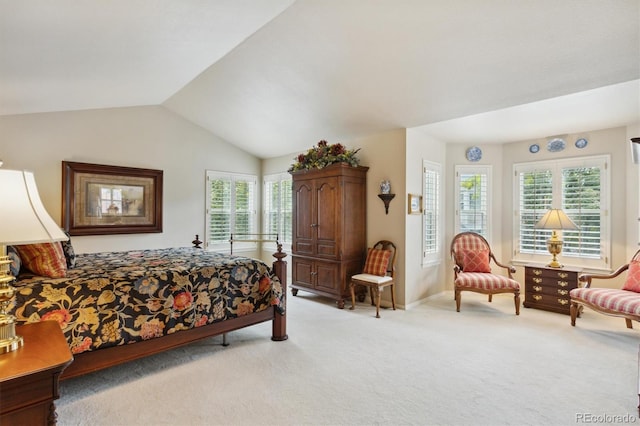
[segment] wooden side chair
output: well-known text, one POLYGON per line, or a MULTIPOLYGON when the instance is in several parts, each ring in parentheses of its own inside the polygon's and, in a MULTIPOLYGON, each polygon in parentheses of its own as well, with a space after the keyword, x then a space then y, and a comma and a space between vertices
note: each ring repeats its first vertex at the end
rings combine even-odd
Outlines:
POLYGON ((514 279, 512 274, 515 273, 515 268, 498 262, 485 238, 475 232, 463 232, 454 237, 451 244, 451 255, 455 263, 454 268, 454 288, 457 313, 460 311, 461 297, 461 291, 470 291, 489 295, 487 300, 491 303, 493 294, 506 293, 514 293, 514 299, 516 315, 520 313, 520 284, 514 279), (491 273, 490 260, 492 260, 499 267, 506 269, 508 276, 491 273))
POLYGON ((380 307, 381 293, 385 287, 391 287, 391 297, 393 310, 396 310, 395 301, 395 292, 394 288, 395 282, 396 256, 397 253, 395 244, 387 240, 381 240, 376 243, 373 248, 369 248, 363 271, 363 273, 352 276, 350 283, 350 289, 352 304, 350 308, 352 311, 355 306, 355 287, 359 285, 367 287, 371 298, 371 304, 376 306, 376 318, 380 318, 379 311, 380 307))
POLYGON ((597 275, 591 274, 583 274, 579 276, 580 287, 571 290, 569 294, 571 302, 570 309, 571 325, 575 326, 576 319, 580 314, 584 305, 602 314, 625 318, 627 328, 633 329, 632 320, 640 321, 640 250, 635 253, 629 263, 622 266, 610 274, 597 275), (593 279, 610 279, 618 276, 627 270, 626 278, 622 288, 599 288, 591 286, 593 279))

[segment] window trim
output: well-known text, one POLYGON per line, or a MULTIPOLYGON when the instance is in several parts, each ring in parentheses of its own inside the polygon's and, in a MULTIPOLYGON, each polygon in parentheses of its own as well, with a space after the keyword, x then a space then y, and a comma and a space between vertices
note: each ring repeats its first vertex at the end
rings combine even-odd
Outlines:
POLYGON ((551 254, 539 254, 523 253, 519 252, 520 228, 520 194, 519 173, 537 170, 552 170, 552 207, 560 207, 562 202, 562 169, 577 167, 601 167, 600 184, 600 210, 601 226, 600 230, 601 254, 600 259, 592 259, 584 257, 566 255, 563 251, 560 255, 562 263, 568 266, 574 266, 596 271, 611 271, 611 251, 612 243, 610 210, 611 194, 611 174, 610 169, 611 155, 595 155, 589 156, 568 158, 553 160, 544 160, 532 162, 514 163, 513 168, 513 249, 512 263, 516 265, 523 265, 529 263, 536 263, 547 264, 551 258, 551 254))

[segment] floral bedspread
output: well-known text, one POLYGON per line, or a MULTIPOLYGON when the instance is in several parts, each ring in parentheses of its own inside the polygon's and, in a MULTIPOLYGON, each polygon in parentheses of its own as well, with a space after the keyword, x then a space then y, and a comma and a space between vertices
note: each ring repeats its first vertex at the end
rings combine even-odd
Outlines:
POLYGON ((192 248, 165 249, 76 255, 76 267, 68 270, 65 278, 53 279, 21 273, 14 285, 18 290, 9 312, 17 317, 18 323, 58 320, 73 353, 77 353, 159 337, 168 334, 261 311, 276 306, 277 311, 284 314, 285 304, 283 289, 278 279, 266 264, 258 260, 239 256, 233 256, 192 248))

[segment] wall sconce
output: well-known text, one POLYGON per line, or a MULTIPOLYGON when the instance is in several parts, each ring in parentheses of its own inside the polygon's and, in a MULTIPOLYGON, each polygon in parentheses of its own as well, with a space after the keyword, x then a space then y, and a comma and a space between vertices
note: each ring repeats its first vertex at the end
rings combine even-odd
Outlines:
POLYGON ((631 141, 631 147, 632 159, 634 164, 640 164, 640 137, 634 137, 630 139, 631 141))
POLYGON ((389 180, 383 180, 380 184, 380 194, 377 196, 383 201, 385 208, 385 214, 388 214, 389 205, 391 201, 396 195, 391 193, 391 185, 389 180))

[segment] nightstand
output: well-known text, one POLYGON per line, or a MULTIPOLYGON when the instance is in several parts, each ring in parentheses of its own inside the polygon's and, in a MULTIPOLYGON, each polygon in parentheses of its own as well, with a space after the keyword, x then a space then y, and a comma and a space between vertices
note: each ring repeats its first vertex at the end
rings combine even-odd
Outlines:
POLYGON ((0 425, 33 425, 56 424, 56 419, 54 400, 59 398, 58 385, 58 379, 62 371, 72 362, 73 358, 65 338, 57 322, 53 321, 45 321, 16 327, 16 333, 24 337, 24 345, 15 351, 0 355, 0 425))
POLYGON ((569 294, 570 290, 578 287, 578 276, 582 269, 569 267, 557 268, 553 268, 534 265, 525 265, 525 299, 523 307, 540 309, 570 315, 570 299, 569 294))

